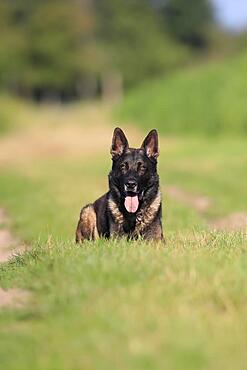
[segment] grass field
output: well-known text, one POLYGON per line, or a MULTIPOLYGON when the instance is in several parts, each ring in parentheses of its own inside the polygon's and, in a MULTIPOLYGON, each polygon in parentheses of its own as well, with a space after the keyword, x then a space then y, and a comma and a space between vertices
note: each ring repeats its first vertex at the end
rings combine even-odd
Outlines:
POLYGON ((138 88, 133 90, 116 109, 115 116, 121 120, 138 123, 143 128, 147 128, 154 125, 163 133, 187 134, 194 135, 205 133, 212 136, 219 135, 237 135, 242 134, 246 135, 247 128, 246 86, 245 82, 247 77, 247 54, 241 54, 241 55, 225 61, 211 62, 211 64, 202 65, 161 78, 152 82, 148 82, 138 88))
MULTIPOLYGON (((78 105, 63 107, 24 107, 13 127, 21 127, 0 138, 0 206, 7 209, 13 231, 31 246, 25 254, 0 265, 0 287, 5 288, 20 288, 31 292, 30 302, 20 309, 13 307, 0 308, 0 369, 16 370, 111 369, 213 369, 245 369, 247 358, 246 348, 247 334, 247 246, 245 231, 230 231, 227 223, 224 231, 216 230, 220 221, 234 214, 246 214, 247 155, 245 138, 161 137, 160 142, 161 152, 159 166, 164 202, 164 224, 167 243, 165 248, 140 242, 130 243, 125 241, 88 243, 81 247, 74 245, 74 232, 81 205, 93 200, 107 190, 107 176, 110 166, 109 148, 112 129, 109 108, 100 105, 82 106, 78 105)), ((146 132, 127 126, 126 131, 132 145, 140 144, 146 132)))

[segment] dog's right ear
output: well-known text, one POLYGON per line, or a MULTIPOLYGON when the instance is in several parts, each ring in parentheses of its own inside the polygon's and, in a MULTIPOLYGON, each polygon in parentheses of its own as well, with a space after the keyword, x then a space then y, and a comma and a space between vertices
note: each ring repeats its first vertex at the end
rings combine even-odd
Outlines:
POLYGON ((128 141, 124 133, 121 129, 117 127, 114 131, 112 141, 111 151, 112 159, 115 159, 123 154, 123 153, 129 146, 128 141))

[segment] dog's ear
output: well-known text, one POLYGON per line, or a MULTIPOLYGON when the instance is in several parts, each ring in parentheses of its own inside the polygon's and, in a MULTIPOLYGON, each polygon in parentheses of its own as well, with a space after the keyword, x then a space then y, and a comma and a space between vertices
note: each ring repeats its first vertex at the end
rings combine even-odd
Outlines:
POLYGON ((122 155, 125 150, 129 147, 128 141, 124 133, 121 129, 117 127, 114 131, 112 141, 111 152, 110 150, 113 159, 118 157, 122 155))
POLYGON ((159 155, 158 144, 158 134, 156 130, 154 129, 152 130, 151 130, 144 140, 141 147, 142 148, 145 150, 147 156, 152 159, 152 158, 156 160, 159 155))

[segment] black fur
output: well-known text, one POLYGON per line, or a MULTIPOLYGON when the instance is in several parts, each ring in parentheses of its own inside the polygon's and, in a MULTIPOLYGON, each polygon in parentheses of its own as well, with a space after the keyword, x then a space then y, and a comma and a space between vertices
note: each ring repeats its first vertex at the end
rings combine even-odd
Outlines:
POLYGON ((139 149, 130 148, 126 137, 120 128, 115 128, 113 136, 111 149, 112 161, 112 168, 109 174, 109 191, 91 205, 90 214, 88 211, 88 206, 82 209, 76 233, 76 241, 79 242, 85 239, 96 239, 95 234, 90 230, 96 226, 97 229, 97 236, 108 238, 112 236, 125 236, 129 238, 135 238, 142 237, 148 240, 163 240, 161 216, 161 203, 159 187, 159 177, 157 171, 158 143, 158 136, 156 130, 152 130, 147 136, 139 149), (127 196, 133 196, 138 200, 138 210, 129 212, 125 205, 125 200, 127 196), (85 233, 85 224, 89 230, 85 233), (96 218, 96 225, 93 223, 96 218))

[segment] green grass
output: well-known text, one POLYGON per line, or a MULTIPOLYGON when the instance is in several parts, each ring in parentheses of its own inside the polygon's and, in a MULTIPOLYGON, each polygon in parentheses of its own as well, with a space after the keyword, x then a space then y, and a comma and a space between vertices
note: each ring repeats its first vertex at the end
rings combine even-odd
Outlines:
POLYGON ((20 126, 20 124, 18 121, 20 114, 22 114, 24 106, 23 102, 20 102, 20 100, 13 97, 7 96, 3 94, 0 94, 0 136, 4 135, 10 131, 14 130, 20 126))
POLYGON ((247 249, 246 234, 238 232, 211 232, 207 224, 216 218, 240 211, 246 212, 247 155, 245 138, 164 138, 160 139, 161 153, 159 160, 159 170, 164 198, 164 225, 167 242, 166 247, 142 242, 110 241, 99 240, 95 243, 86 243, 83 247, 77 246, 73 242, 76 223, 82 205, 95 199, 106 191, 110 159, 108 148, 94 156, 82 155, 77 158, 53 157, 39 160, 30 158, 26 161, 2 167, 0 174, 0 204, 8 210, 14 232, 31 245, 29 251, 7 263, 0 265, 0 287, 5 288, 16 287, 31 291, 31 302, 22 309, 0 308, 0 368, 11 370, 67 370, 156 369, 193 370, 244 369, 246 365, 247 317, 247 249), (207 196, 212 201, 209 209, 202 213, 167 196, 165 187, 174 185, 191 194, 207 196))
POLYGON ((127 121, 139 123, 140 127, 149 129, 155 127, 162 133, 191 134, 204 133, 212 135, 221 134, 242 134, 246 135, 247 131, 247 107, 246 102, 247 94, 245 82, 247 78, 247 54, 243 54, 231 60, 211 63, 206 65, 179 72, 152 82, 146 83, 130 92, 116 109, 115 114, 119 121, 127 121))
POLYGON ((0 316, 1 333, 0 340, 0 356, 2 368, 26 370, 27 368, 38 369, 144 369, 244 369, 246 364, 247 316, 246 300, 247 294, 247 246, 243 235, 220 235, 212 234, 202 234, 198 238, 184 241, 178 237, 169 238, 167 248, 157 248, 143 243, 109 242, 100 241, 94 244, 88 243, 82 248, 68 242, 58 241, 37 245, 28 253, 14 262, 0 267, 1 275, 1 285, 5 287, 18 286, 28 289, 33 293, 33 304, 21 311, 1 311, 0 316))
MULTIPOLYGON (((215 218, 225 216, 232 212, 245 211, 247 207, 246 196, 246 187, 247 175, 246 170, 247 156, 245 139, 232 140, 230 139, 212 140, 201 139, 167 139, 161 140, 161 154, 159 160, 159 172, 164 201, 164 219, 166 229, 172 232, 179 230, 187 232, 196 229, 205 229, 207 221, 211 221, 215 218), (201 214, 175 200, 168 197, 165 190, 166 186, 177 186, 193 195, 208 196, 212 204, 206 212, 201 214)), ((9 210, 15 231, 25 240, 32 241, 38 238, 45 240, 49 234, 66 238, 73 236, 80 208, 84 204, 92 201, 104 193, 107 189, 107 176, 111 164, 107 147, 105 153, 99 154, 89 159, 88 157, 69 160, 50 159, 31 163, 21 168, 2 169, 0 176, 1 185, 0 190, 0 204, 4 206, 9 210)))

